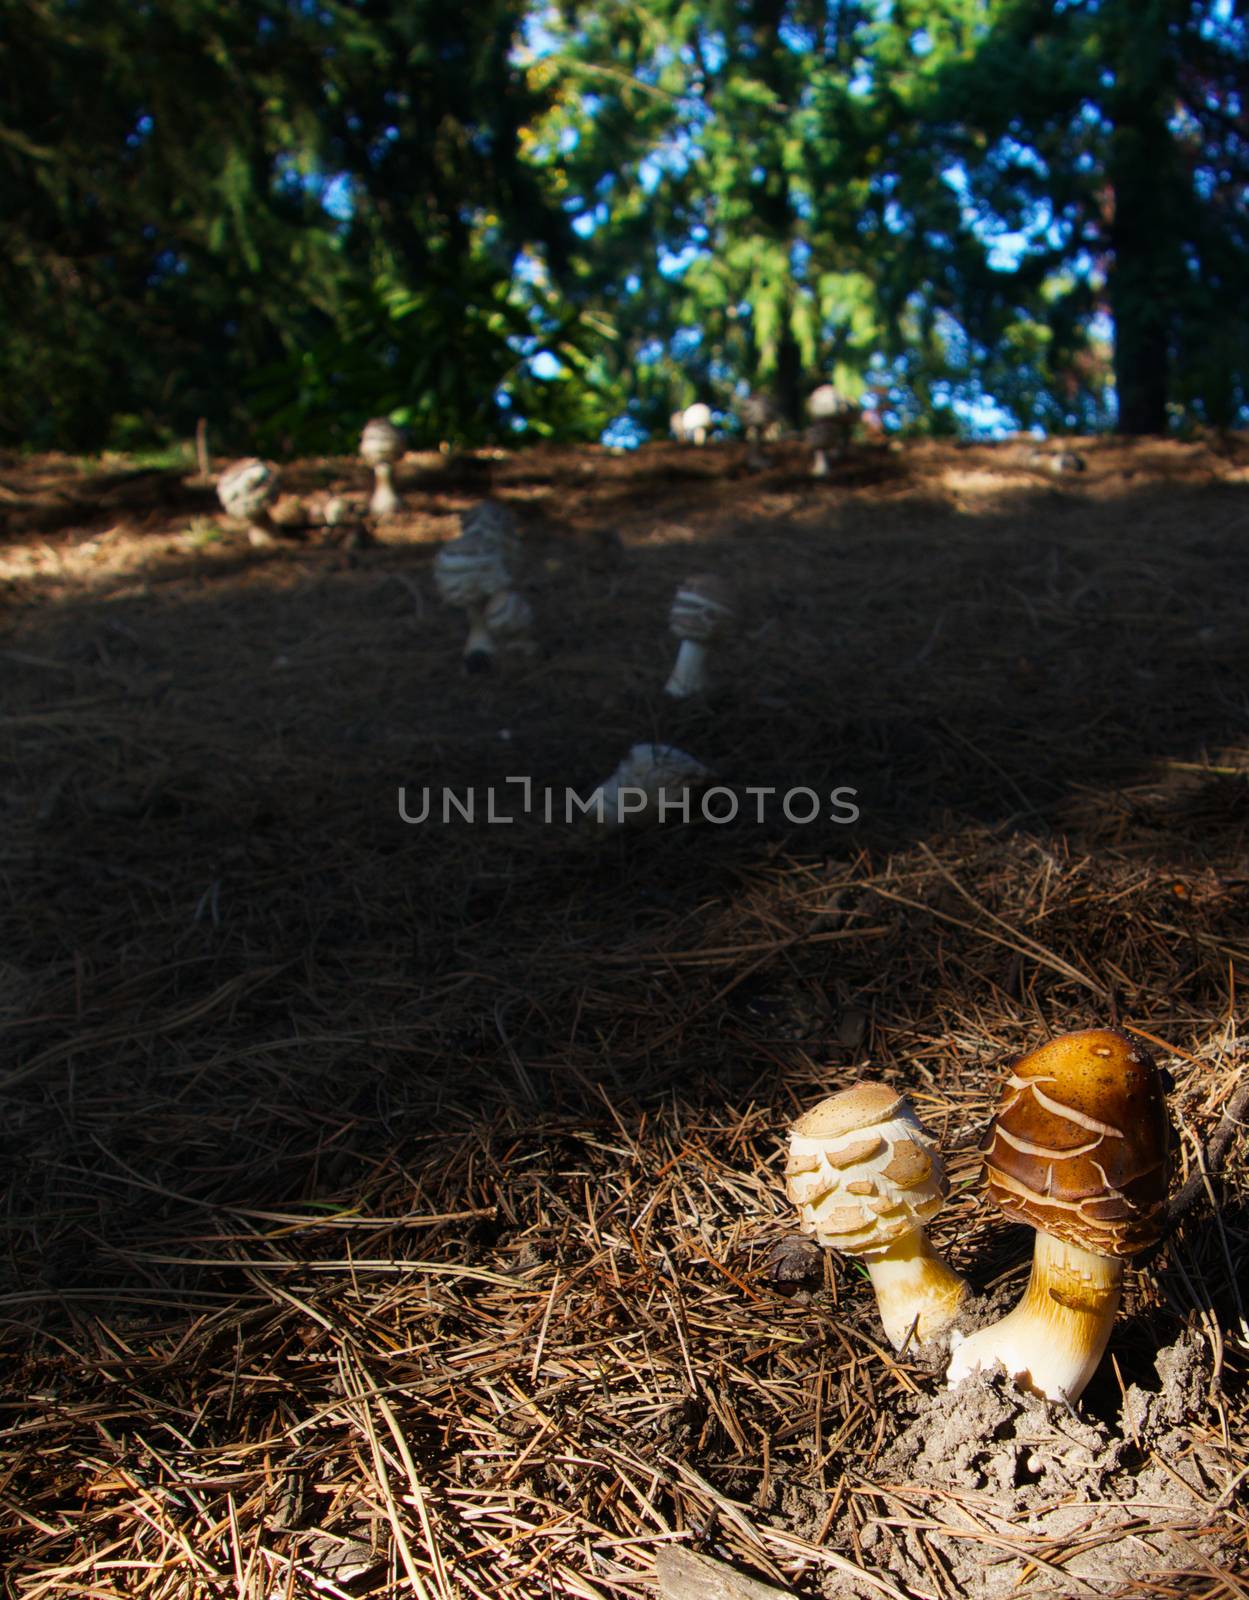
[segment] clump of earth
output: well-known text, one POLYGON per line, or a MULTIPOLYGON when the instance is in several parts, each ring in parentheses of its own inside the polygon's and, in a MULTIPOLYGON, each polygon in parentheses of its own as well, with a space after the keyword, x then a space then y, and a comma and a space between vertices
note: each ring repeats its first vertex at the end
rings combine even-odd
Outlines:
MULTIPOLYGON (((1129 1386, 1115 1427, 1020 1391, 1002 1371, 914 1397, 897 1433, 871 1465, 869 1494, 857 1493, 858 1515, 843 1513, 830 1531, 843 1550, 856 1536, 864 1568, 917 1595, 957 1593, 969 1600, 991 1600, 1025 1591, 1030 1597, 1129 1594, 1134 1581, 1203 1566, 1219 1545, 1214 1533, 1232 1511, 1236 1473, 1210 1425, 1209 1380, 1198 1339, 1187 1333, 1157 1354, 1158 1389, 1129 1386)), ((839 1572, 829 1572, 820 1583, 829 1600, 878 1592, 839 1572)), ((819 1508, 796 1495, 787 1510, 799 1521, 812 1522, 819 1508)))

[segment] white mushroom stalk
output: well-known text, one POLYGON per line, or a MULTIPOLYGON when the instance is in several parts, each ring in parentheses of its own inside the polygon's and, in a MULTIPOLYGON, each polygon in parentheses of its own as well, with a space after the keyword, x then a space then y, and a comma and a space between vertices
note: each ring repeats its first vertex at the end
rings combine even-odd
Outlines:
POLYGON ((1044 1232, 1037 1232, 1029 1284, 1021 1301, 1005 1318, 955 1343, 946 1378, 953 1387, 977 1370, 991 1371, 999 1362, 1018 1385, 1049 1398, 1074 1403, 1093 1376, 1107 1347, 1120 1303, 1124 1264, 1119 1258, 1105 1257, 1044 1232))
POLYGON ((468 613, 469 633, 464 649, 465 666, 471 671, 482 671, 491 665, 497 652, 497 642, 486 622, 486 608, 492 598, 510 587, 511 577, 507 561, 494 540, 480 535, 465 535, 443 546, 434 560, 434 578, 439 594, 445 603, 464 609, 468 613))
POLYGON ((650 743, 634 745, 611 775, 594 793, 595 806, 585 814, 607 830, 628 826, 655 826, 671 820, 690 821, 689 795, 706 785, 712 777, 711 770, 695 757, 674 746, 650 743))
POLYGON ((884 1085, 864 1081, 819 1103, 792 1124, 785 1174, 788 1197, 798 1210, 802 1232, 813 1235, 820 1245, 862 1259, 875 1292, 884 1331, 895 1350, 911 1342, 928 1343, 950 1326, 968 1289, 965 1281, 950 1269, 931 1247, 923 1227, 939 1212, 949 1189, 938 1151, 904 1096, 884 1085))
POLYGON ((732 593, 727 584, 714 575, 699 574, 686 580, 677 589, 669 614, 670 631, 680 641, 676 661, 664 689, 665 693, 674 698, 683 698, 706 692, 710 685, 708 662, 711 644, 731 629, 737 618, 732 593))
POLYGON ((990 1371, 999 1363, 1017 1384, 1036 1393, 1073 1405, 1097 1369, 1110 1337, 1119 1304, 1125 1259, 1158 1240, 1163 1223, 1167 1188, 1168 1125, 1161 1083, 1151 1057, 1140 1045, 1115 1030, 1084 1030, 1053 1039, 1016 1062, 1005 1084, 985 1151, 988 1194, 1008 1218, 1037 1228, 1030 1280, 1022 1301, 1005 1318, 955 1343, 947 1378, 952 1387, 977 1370, 990 1371))
POLYGON ((247 522, 249 540, 255 547, 273 544, 274 525, 269 509, 278 491, 280 478, 277 468, 258 458, 248 458, 234 463, 223 472, 217 482, 218 499, 228 516, 247 522))
POLYGON ((369 505, 370 514, 378 518, 393 516, 399 509, 401 502, 393 481, 393 463, 401 458, 406 447, 406 435, 385 417, 370 419, 362 431, 359 447, 360 457, 374 469, 374 489, 369 505))

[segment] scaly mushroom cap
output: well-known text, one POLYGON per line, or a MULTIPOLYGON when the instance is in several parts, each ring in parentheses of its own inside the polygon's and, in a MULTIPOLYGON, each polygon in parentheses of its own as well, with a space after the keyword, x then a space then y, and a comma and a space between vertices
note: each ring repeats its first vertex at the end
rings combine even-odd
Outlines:
POLYGON ((763 394, 748 394, 739 400, 736 408, 739 419, 745 428, 765 429, 778 420, 777 406, 770 396, 763 394))
POLYGON ((500 641, 524 639, 532 633, 534 622, 533 610, 525 596, 513 589, 506 589, 493 594, 486 605, 484 613, 484 623, 488 631, 500 641))
POLYGON ((280 479, 277 469, 259 458, 248 458, 233 464, 222 473, 217 484, 217 495, 228 516, 246 519, 257 517, 273 499, 278 490, 280 479))
POLYGON ((819 1244, 852 1255, 868 1255, 887 1248, 892 1241, 924 1224, 939 1211, 948 1193, 948 1183, 937 1148, 904 1096, 880 1083, 861 1083, 824 1100, 792 1124, 785 1174, 788 1196, 799 1212, 802 1232, 814 1235, 819 1244))
POLYGON ((380 463, 397 461, 403 454, 406 447, 406 437, 403 431, 386 418, 373 418, 367 422, 362 432, 359 445, 359 454, 368 465, 375 466, 380 463))
POLYGON ((732 626, 736 616, 732 590, 721 578, 712 574, 699 574, 685 580, 676 591, 670 611, 670 631, 679 639, 688 639, 700 643, 708 643, 732 626))
POLYGON ((816 388, 807 399, 808 414, 813 419, 851 418, 858 413, 859 407, 832 384, 825 384, 816 388))
POLYGON ((1007 1217, 1106 1258, 1130 1256, 1154 1243, 1162 1234, 1167 1194, 1169 1129, 1162 1085, 1152 1057, 1144 1047, 1116 1030, 1092 1029, 1059 1036, 1014 1062, 986 1140, 987 1192, 1007 1217))
POLYGON ((679 806, 681 794, 700 789, 712 778, 711 770, 690 754, 674 746, 645 743, 633 746, 608 780, 602 784, 602 823, 609 828, 622 822, 635 827, 658 823, 660 801, 666 806, 679 806), (641 791, 646 803, 635 809, 633 796, 629 796, 629 809, 621 813, 621 790, 641 791))
POLYGON ((464 607, 483 604, 499 592, 508 588, 511 580, 506 557, 494 540, 465 534, 443 546, 437 553, 434 563, 434 580, 440 596, 447 604, 464 607))

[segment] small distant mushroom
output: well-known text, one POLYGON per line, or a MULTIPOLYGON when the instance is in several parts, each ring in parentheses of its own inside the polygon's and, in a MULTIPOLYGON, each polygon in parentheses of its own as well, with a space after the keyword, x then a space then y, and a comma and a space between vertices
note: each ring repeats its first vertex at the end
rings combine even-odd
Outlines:
POLYGON ((326 498, 322 508, 322 520, 332 539, 340 542, 348 548, 362 548, 372 542, 365 519, 363 503, 338 494, 326 498))
POLYGON ((814 453, 812 472, 813 476, 826 476, 830 470, 830 459, 843 457, 848 450, 855 424, 860 414, 860 407, 832 384, 825 384, 816 388, 808 398, 807 407, 811 422, 807 432, 807 441, 814 453))
POLYGON ((1023 1300, 1006 1317, 956 1343, 947 1376, 952 1387, 977 1369, 991 1370, 999 1361, 1017 1384, 1036 1393, 1073 1404, 1092 1377, 1106 1348, 1119 1304, 1125 1259, 1155 1243, 1163 1230, 1167 1194, 1169 1129, 1161 1078, 1147 1049, 1116 1030, 1090 1029, 1059 1036, 1012 1063, 986 1143, 987 1194, 1007 1218, 1037 1229, 1031 1276, 1023 1300))
POLYGON ((672 431, 679 441, 701 446, 706 444, 713 422, 713 414, 711 408, 705 403, 697 402, 674 414, 671 420, 672 431))
POLYGON ((369 505, 370 514, 378 518, 393 516, 398 510, 401 502, 393 482, 393 463, 401 458, 406 448, 406 435, 386 417, 372 419, 366 423, 360 438, 359 453, 364 462, 373 467, 375 485, 369 505))
POLYGON ((675 811, 683 820, 688 820, 684 798, 689 792, 704 787, 712 777, 711 770, 691 754, 671 745, 644 743, 632 747, 613 773, 595 793, 601 795, 599 807, 587 815, 609 830, 622 826, 659 825, 670 811, 675 811))
POLYGON ((736 410, 749 447, 746 464, 756 468, 767 465, 767 458, 761 448, 762 442, 776 431, 780 420, 778 409, 773 399, 765 394, 752 393, 744 396, 738 401, 736 410))
POLYGON ((434 562, 435 583, 442 601, 467 611, 470 627, 464 650, 464 660, 467 671, 475 673, 490 669, 497 652, 497 642, 486 623, 486 608, 492 598, 509 589, 512 581, 506 556, 495 539, 478 534, 464 534, 440 548, 434 562))
POLYGON ((1034 470, 1047 472, 1057 477, 1086 471, 1086 463, 1083 457, 1071 450, 1062 450, 1053 454, 1039 447, 1034 447, 1028 453, 1025 464, 1034 470))
POLYGON ((710 682, 707 665, 710 644, 731 629, 736 619, 734 599, 730 586, 714 574, 699 574, 685 580, 677 589, 669 614, 670 630, 680 641, 676 662, 663 692, 672 697, 681 698, 705 692, 710 682))
POLYGON ((255 547, 273 545, 275 525, 268 509, 278 492, 280 477, 277 468, 258 458, 248 458, 234 463, 222 472, 217 483, 218 498, 227 515, 247 522, 249 542, 255 547))
POLYGON ((864 1081, 829 1097, 799 1117, 790 1130, 785 1176, 788 1196, 799 1212, 801 1229, 824 1247, 863 1259, 874 1289, 885 1333, 893 1347, 900 1350, 911 1338, 925 1344, 951 1326, 968 1286, 932 1249, 923 1228, 939 1211, 948 1193, 948 1184, 937 1148, 904 1095, 882 1084, 864 1081))

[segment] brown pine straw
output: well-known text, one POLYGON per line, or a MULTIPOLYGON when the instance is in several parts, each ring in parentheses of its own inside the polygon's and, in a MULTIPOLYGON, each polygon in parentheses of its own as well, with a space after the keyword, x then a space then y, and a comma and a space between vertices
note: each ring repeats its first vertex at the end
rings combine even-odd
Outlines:
MULTIPOLYGON (((1071 1569, 1084 1552, 1148 1536, 1169 1556, 1124 1596, 1244 1596, 1247 1421, 1245 1046, 1239 1020, 1249 955, 1249 649, 1242 440, 1140 446, 1101 441, 1077 486, 1031 476, 1011 447, 860 452, 828 486, 811 483, 796 445, 748 477, 739 451, 562 452, 409 467, 407 517, 359 554, 310 542, 256 557, 207 510, 101 501, 56 462, 0 462, 0 479, 32 514, 0 547, 0 1008, 5 1178, 0 1528, 15 1596, 381 1596, 596 1599, 653 1593, 656 1552, 685 1546, 800 1594, 956 1595, 942 1540, 956 1539, 1025 1594, 1116 1593, 1071 1569), (1173 1081, 1175 1234, 1132 1279, 1107 1363, 1084 1409, 1113 1422, 1121 1385, 1156 1386, 1152 1354, 1188 1328, 1200 1335, 1212 1409, 1196 1428, 1220 1479, 1197 1512, 1131 1502, 1132 1522, 1110 1525, 1099 1500, 1064 1543, 1003 1514, 992 1492, 905 1482, 879 1465, 903 1418, 940 1384, 924 1362, 885 1346, 864 1275, 829 1258, 822 1281, 782 1295, 768 1261, 791 1224, 779 1181, 784 1127, 796 1111, 869 1071, 905 1088, 946 1151, 955 1189, 933 1235, 979 1290, 1018 1290, 1029 1244, 980 1204, 977 1149, 1004 1061, 1054 1031, 1116 1022, 1150 1041, 1173 1081), (634 742, 659 736, 688 745, 731 783, 857 787, 861 823, 703 825, 603 844, 543 823, 403 827, 396 786, 499 784, 511 773, 590 788, 634 742), (550 653, 517 679, 469 680, 459 670, 463 619, 436 604, 431 551, 486 489, 517 510, 550 653), (721 571, 746 595, 747 622, 718 665, 727 692, 709 707, 664 705, 667 602, 679 578, 721 571), (906 1525, 926 1564, 922 1583, 878 1564, 870 1530, 906 1525), (44 495, 82 512, 71 527, 33 514, 44 495)), ((352 462, 297 466, 294 487, 364 483, 352 462)))

